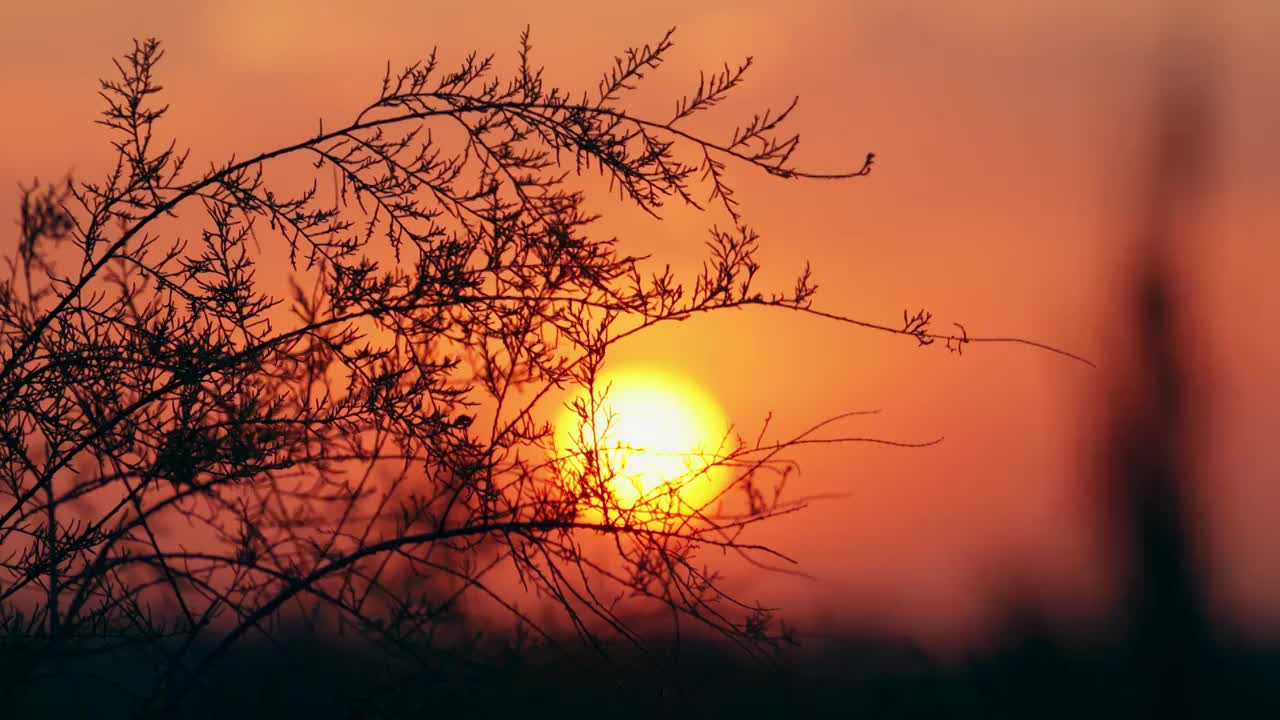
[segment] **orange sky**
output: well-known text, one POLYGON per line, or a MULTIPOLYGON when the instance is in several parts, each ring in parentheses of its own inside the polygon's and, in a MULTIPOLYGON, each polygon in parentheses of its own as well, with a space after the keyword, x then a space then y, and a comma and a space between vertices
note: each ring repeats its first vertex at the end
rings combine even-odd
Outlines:
MULTIPOLYGON (((592 85, 615 53, 679 26, 672 59, 636 99, 636 109, 666 109, 707 68, 754 54, 756 74, 718 115, 721 131, 750 111, 801 96, 793 127, 805 136, 797 160, 812 170, 856 169, 867 150, 880 158, 872 177, 843 183, 787 183, 745 170, 734 175, 749 220, 764 235, 764 280, 787 286, 806 258, 814 263, 821 308, 891 324, 906 306, 930 308, 942 325, 962 321, 973 334, 1022 336, 1073 349, 1106 365, 1125 316, 1115 308, 1127 249, 1122 215, 1139 166, 1162 3, 973 1, 929 8, 899 1, 569 3, 485 2, 179 2, 104 1, 74 3, 6 3, 0 11, 1 185, 16 200, 16 182, 73 171, 86 178, 102 172, 110 147, 91 123, 98 110, 95 81, 134 37, 158 36, 169 50, 161 74, 172 109, 167 129, 193 148, 194 166, 296 140, 326 121, 347 119, 376 93, 385 61, 404 65, 437 44, 447 59, 474 48, 511 60, 519 30, 531 23, 535 50, 553 80, 574 90, 592 85)), ((784 433, 845 410, 883 408, 882 415, 849 421, 848 430, 904 440, 947 439, 941 446, 919 451, 849 446, 797 452, 805 473, 795 493, 847 493, 775 523, 758 536, 797 557, 816 582, 741 574, 733 582, 800 615, 850 621, 867 615, 934 636, 982 622, 989 579, 1014 570, 1051 583, 1057 597, 1090 597, 1093 557, 1083 512, 1106 373, 1018 347, 973 347, 962 357, 771 310, 692 320, 620 347, 613 362, 667 365, 706 387, 745 431, 754 431, 768 411, 784 433)), ((1218 187, 1208 202, 1205 241, 1192 258, 1196 328, 1209 343, 1202 353, 1214 393, 1202 416, 1212 425, 1206 476, 1209 542, 1219 562, 1218 598, 1240 618, 1280 630, 1279 464, 1269 429, 1280 427, 1275 335, 1263 334, 1280 297, 1269 285, 1280 221, 1280 2, 1236 0, 1214 3, 1223 97, 1218 187)), ((677 211, 657 225, 624 210, 605 220, 631 251, 688 261, 700 252, 704 228, 725 218, 677 211)), ((4 202, 0 218, 10 228, 17 206, 4 202)))

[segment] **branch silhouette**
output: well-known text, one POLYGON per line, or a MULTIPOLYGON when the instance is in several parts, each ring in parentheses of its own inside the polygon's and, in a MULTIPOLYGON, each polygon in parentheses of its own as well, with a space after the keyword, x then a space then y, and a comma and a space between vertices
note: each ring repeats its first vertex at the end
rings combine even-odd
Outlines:
POLYGON ((174 715, 214 665, 250 632, 272 636, 292 621, 322 632, 354 633, 390 652, 412 655, 417 644, 475 652, 467 601, 478 592, 513 617, 519 634, 558 644, 560 632, 486 577, 507 567, 524 594, 549 599, 573 634, 603 653, 614 639, 640 643, 626 604, 638 599, 705 626, 758 656, 790 638, 769 609, 732 597, 698 555, 705 549, 790 562, 780 551, 742 539, 750 526, 805 507, 782 497, 790 449, 821 442, 930 446, 862 435, 815 436, 827 423, 780 442, 726 435, 710 464, 726 478, 709 501, 692 503, 678 490, 709 478, 710 468, 696 468, 631 504, 620 503, 600 439, 580 433, 576 465, 557 457, 544 405, 560 388, 593 388, 610 348, 623 339, 694 315, 759 306, 790 311, 960 349, 972 342, 1025 344, 1091 364, 1070 352, 1028 340, 933 333, 923 310, 896 328, 812 308, 815 287, 807 267, 788 292, 756 288, 758 240, 725 178, 729 164, 749 166, 784 180, 849 180, 870 174, 874 154, 849 171, 814 172, 791 162, 799 137, 781 130, 795 106, 761 112, 717 138, 689 129, 687 119, 715 108, 746 77, 752 60, 705 75, 666 121, 637 116, 623 102, 674 47, 673 34, 619 56, 591 96, 546 85, 524 31, 513 76, 502 80, 491 56, 470 55, 449 72, 431 55, 396 72, 388 65, 378 95, 342 127, 194 172, 176 141, 162 137, 161 43, 138 40, 101 85, 102 117, 116 160, 102 180, 22 187, 19 243, 0 282, 0 542, 0 634, 26 660, 2 682, 8 699, 71 656, 127 646, 152 655, 159 669, 138 713, 174 715), (593 175, 623 202, 659 217, 666 203, 717 206, 732 226, 711 226, 703 268, 684 279, 593 235, 593 175), (286 190, 297 177, 291 157, 309 164, 302 190, 286 190))

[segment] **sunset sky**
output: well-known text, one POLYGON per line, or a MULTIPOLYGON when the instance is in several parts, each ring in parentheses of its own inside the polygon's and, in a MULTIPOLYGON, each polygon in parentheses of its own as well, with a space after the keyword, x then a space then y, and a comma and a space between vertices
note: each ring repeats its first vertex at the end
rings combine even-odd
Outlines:
MULTIPOLYGON (((1093 358, 1099 370, 1023 346, 970 346, 962 357, 902 339, 765 309, 705 317, 654 331, 618 348, 612 364, 662 367, 702 387, 745 434, 754 435, 769 412, 779 439, 842 411, 880 409, 881 414, 844 421, 837 432, 909 441, 947 438, 937 447, 916 450, 850 445, 795 450, 804 474, 787 488, 796 495, 838 495, 761 528, 756 537, 799 559, 810 580, 737 569, 729 583, 805 622, 850 627, 868 620, 942 640, 968 635, 989 619, 991 584, 1013 572, 1043 584, 1051 601, 1086 611, 1102 597, 1094 536, 1087 515, 1107 397, 1127 329, 1124 280, 1131 247, 1127 212, 1141 174, 1165 3, 978 1, 928 4, 895 1, 697 2, 224 2, 103 2, 11 2, 0 9, 0 97, 4 97, 0 221, 14 227, 18 183, 72 174, 90 180, 105 172, 112 150, 93 121, 99 109, 96 81, 134 38, 159 37, 168 51, 159 74, 172 110, 164 129, 192 148, 193 168, 284 144, 351 117, 376 96, 386 61, 403 66, 438 46, 446 64, 473 49, 497 54, 499 69, 512 67, 518 35, 527 24, 550 81, 571 91, 592 88, 615 54, 678 27, 671 60, 635 94, 633 110, 665 114, 704 70, 753 55, 757 64, 745 87, 698 127, 722 135, 757 110, 802 98, 791 127, 803 136, 796 162, 816 172, 856 169, 868 151, 879 158, 871 177, 841 182, 785 181, 739 167, 733 175, 747 219, 762 234, 763 285, 786 290, 808 259, 820 288, 816 307, 874 322, 897 323, 904 308, 932 310, 940 330, 962 322, 973 335, 1025 337, 1093 358)), ((1216 2, 1205 31, 1218 55, 1219 100, 1215 190, 1206 198, 1199 242, 1185 259, 1205 402, 1196 411, 1207 432, 1200 484, 1217 600, 1233 620, 1280 634, 1280 455, 1273 451, 1280 415, 1279 343, 1271 326, 1280 303, 1271 275, 1280 264, 1280 4, 1271 0, 1216 2)), ((660 224, 631 209, 602 203, 601 232, 618 233, 627 252, 653 255, 686 270, 701 256, 706 227, 729 222, 723 213, 674 210, 660 224)))

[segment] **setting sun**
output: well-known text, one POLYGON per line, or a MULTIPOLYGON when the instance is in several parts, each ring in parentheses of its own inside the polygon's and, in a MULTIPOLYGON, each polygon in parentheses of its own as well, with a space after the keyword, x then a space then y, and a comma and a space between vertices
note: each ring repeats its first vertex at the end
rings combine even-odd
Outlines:
POLYGON ((722 468, 715 464, 729 454, 728 424, 714 400, 695 385, 665 372, 633 369, 600 376, 594 397, 584 390, 567 403, 556 422, 555 449, 565 477, 589 486, 587 506, 598 511, 606 502, 612 508, 645 512, 679 512, 699 508, 714 498, 722 481, 722 468), (590 472, 583 460, 592 446, 598 449, 598 474, 590 472))

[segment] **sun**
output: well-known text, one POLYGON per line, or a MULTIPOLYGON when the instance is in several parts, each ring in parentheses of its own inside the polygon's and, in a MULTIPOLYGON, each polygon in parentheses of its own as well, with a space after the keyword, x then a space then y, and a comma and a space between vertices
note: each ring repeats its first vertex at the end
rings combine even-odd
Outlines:
POLYGON ((555 453, 560 472, 582 496, 584 509, 596 518, 616 513, 654 517, 690 513, 714 500, 723 487, 723 462, 730 451, 728 423, 714 399, 697 386, 670 372, 635 368, 602 374, 597 380, 594 393, 582 391, 566 404, 555 424, 555 453), (587 462, 594 452, 597 463, 587 462))

